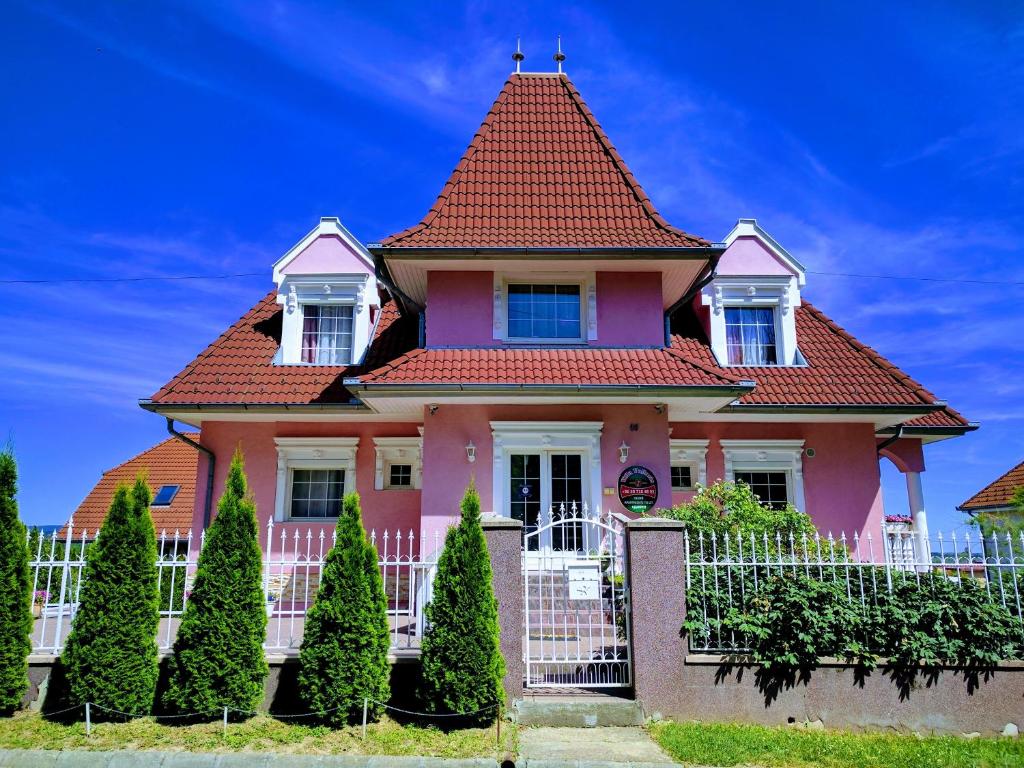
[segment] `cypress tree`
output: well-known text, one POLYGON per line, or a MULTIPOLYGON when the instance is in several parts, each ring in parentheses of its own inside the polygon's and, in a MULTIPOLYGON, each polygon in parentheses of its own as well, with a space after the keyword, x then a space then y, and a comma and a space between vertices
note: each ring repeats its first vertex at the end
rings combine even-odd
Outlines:
POLYGON ((12 450, 6 449, 0 453, 0 712, 8 713, 18 708, 28 686, 27 661, 30 650, 30 635, 33 623, 31 608, 31 583, 25 527, 19 519, 16 499, 17 483, 17 469, 12 450))
POLYGON ((262 553, 259 543, 255 504, 248 492, 241 449, 234 453, 216 517, 207 531, 205 543, 199 557, 194 582, 175 642, 173 656, 169 661, 170 677, 163 703, 182 713, 213 713, 225 706, 251 712, 260 704, 268 668, 263 647, 266 631, 265 597, 262 584, 262 553))
POLYGON ((364 698, 369 699, 368 714, 375 719, 381 715, 390 695, 389 634, 387 603, 376 549, 367 537, 362 523, 359 497, 356 492, 345 495, 336 530, 336 541, 325 560, 318 590, 313 605, 308 612, 300 655, 299 692, 309 712, 329 712, 322 719, 332 725, 341 725, 361 717, 364 698))
POLYGON ((487 546, 480 520, 480 497, 471 483, 462 500, 460 524, 447 532, 444 550, 439 559, 433 587, 433 599, 426 609, 428 628, 423 639, 421 660, 422 674, 421 694, 427 711, 450 713, 477 713, 467 716, 467 721, 480 724, 493 721, 497 714, 497 706, 504 702, 503 682, 505 666, 500 650, 497 605, 492 586, 492 573, 487 546))
MULTIPOLYGON (((81 704, 91 702, 101 707, 135 715, 148 715, 153 706, 158 674, 156 636, 159 620, 155 534, 149 510, 151 495, 145 479, 139 476, 133 486, 119 484, 95 543, 90 548, 81 587, 80 602, 62 658, 71 702, 81 704)), ((99 709, 97 718, 109 714, 99 709)))

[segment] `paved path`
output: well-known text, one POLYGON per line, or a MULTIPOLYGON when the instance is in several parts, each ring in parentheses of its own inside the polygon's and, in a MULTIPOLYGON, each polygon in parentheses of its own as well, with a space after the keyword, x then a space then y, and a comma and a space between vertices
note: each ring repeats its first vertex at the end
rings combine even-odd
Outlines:
POLYGON ((554 768, 558 766, 585 766, 613 763, 621 766, 660 765, 672 764, 672 760, 658 747, 643 729, 634 727, 560 728, 552 727, 534 727, 521 730, 519 744, 519 765, 525 761, 529 768, 554 768))

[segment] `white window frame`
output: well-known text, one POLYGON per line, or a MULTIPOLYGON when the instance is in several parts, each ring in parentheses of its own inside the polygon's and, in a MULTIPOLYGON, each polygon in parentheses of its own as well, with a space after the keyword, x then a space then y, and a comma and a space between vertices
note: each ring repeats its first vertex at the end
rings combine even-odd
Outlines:
POLYGON ((702 305, 710 307, 710 339, 712 351, 721 367, 729 367, 725 313, 725 308, 769 308, 773 310, 775 324, 776 364, 757 366, 745 363, 732 367, 765 367, 772 368, 805 364, 798 351, 793 307, 799 305, 800 301, 796 278, 787 276, 771 277, 722 276, 717 278, 702 291, 702 305))
POLYGON ((379 437, 373 439, 375 447, 375 490, 417 490, 422 488, 422 437, 393 437, 387 438, 379 437), (411 466, 411 486, 390 486, 390 468, 391 464, 407 464, 411 466))
POLYGON ((351 274, 347 275, 304 275, 284 277, 277 302, 284 305, 281 346, 274 363, 288 365, 321 365, 316 363, 304 363, 301 358, 302 352, 302 336, 305 307, 312 305, 329 306, 353 306, 353 322, 351 362, 333 366, 341 368, 360 363, 368 346, 372 332, 369 308, 372 304, 379 303, 375 285, 367 274, 351 274))
POLYGON ((597 340, 597 312, 596 273, 496 273, 494 275, 493 313, 492 338, 513 345, 573 345, 597 340), (578 285, 580 289, 580 336, 576 338, 548 338, 514 337, 508 335, 508 288, 509 284, 530 285, 578 285))
POLYGON ((356 490, 356 453, 360 438, 340 437, 333 438, 277 437, 275 441, 278 457, 274 521, 322 522, 336 520, 338 517, 312 517, 294 518, 290 516, 291 502, 292 469, 340 469, 345 471, 343 494, 356 490))
MULTIPOLYGON (((601 482, 601 454, 600 447, 603 422, 528 422, 490 421, 493 444, 492 512, 506 518, 510 512, 507 496, 511 470, 511 455, 519 453, 578 453, 582 455, 583 493, 591 514, 599 514, 601 482)), ((541 458, 542 488, 550 488, 548 460, 541 458)), ((542 514, 546 512, 542 498, 542 514)))
POLYGON ((710 440, 670 439, 670 466, 674 467, 689 466, 691 470, 691 480, 695 483, 692 488, 681 488, 671 487, 671 491, 680 492, 694 491, 699 487, 707 485, 707 468, 706 457, 710 440))
POLYGON ((787 499, 799 511, 806 512, 802 463, 804 440, 777 440, 769 441, 747 440, 721 440, 720 443, 725 460, 725 479, 735 483, 735 471, 770 472, 785 472, 787 477, 787 499))

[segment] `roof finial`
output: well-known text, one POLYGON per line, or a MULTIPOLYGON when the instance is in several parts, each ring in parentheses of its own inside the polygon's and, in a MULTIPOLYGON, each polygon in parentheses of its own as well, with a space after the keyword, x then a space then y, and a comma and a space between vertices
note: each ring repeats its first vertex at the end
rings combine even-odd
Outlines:
POLYGON ((553 57, 553 58, 557 63, 557 70, 558 74, 563 74, 563 68, 562 64, 566 57, 562 52, 561 47, 561 38, 559 34, 557 37, 557 50, 553 57))
POLYGON ((517 41, 516 50, 513 54, 512 57, 515 62, 515 73, 520 75, 521 69, 521 62, 525 59, 525 55, 521 52, 520 43, 520 37, 517 35, 517 41))

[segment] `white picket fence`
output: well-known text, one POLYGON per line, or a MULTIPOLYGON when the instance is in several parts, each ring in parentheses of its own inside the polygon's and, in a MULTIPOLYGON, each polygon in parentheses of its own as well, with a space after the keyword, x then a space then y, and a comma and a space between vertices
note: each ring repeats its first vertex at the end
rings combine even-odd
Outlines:
MULTIPOLYGON (((263 588, 268 619, 265 649, 269 652, 296 652, 301 644, 307 610, 312 606, 327 555, 336 540, 336 533, 321 527, 305 529, 268 521, 263 542, 263 588)), ((40 537, 29 531, 35 624, 32 637, 33 653, 59 654, 65 643, 79 604, 89 550, 95 545, 98 531, 76 530, 72 519, 64 530, 40 537)), ((423 608, 431 599, 433 579, 443 541, 438 531, 425 549, 414 530, 370 530, 369 537, 376 548, 387 601, 392 650, 417 649, 423 633, 423 608)), ((158 646, 165 650, 171 648, 194 582, 199 554, 205 542, 205 531, 196 538, 191 530, 185 533, 162 531, 158 537, 157 567, 160 596, 158 646)))

